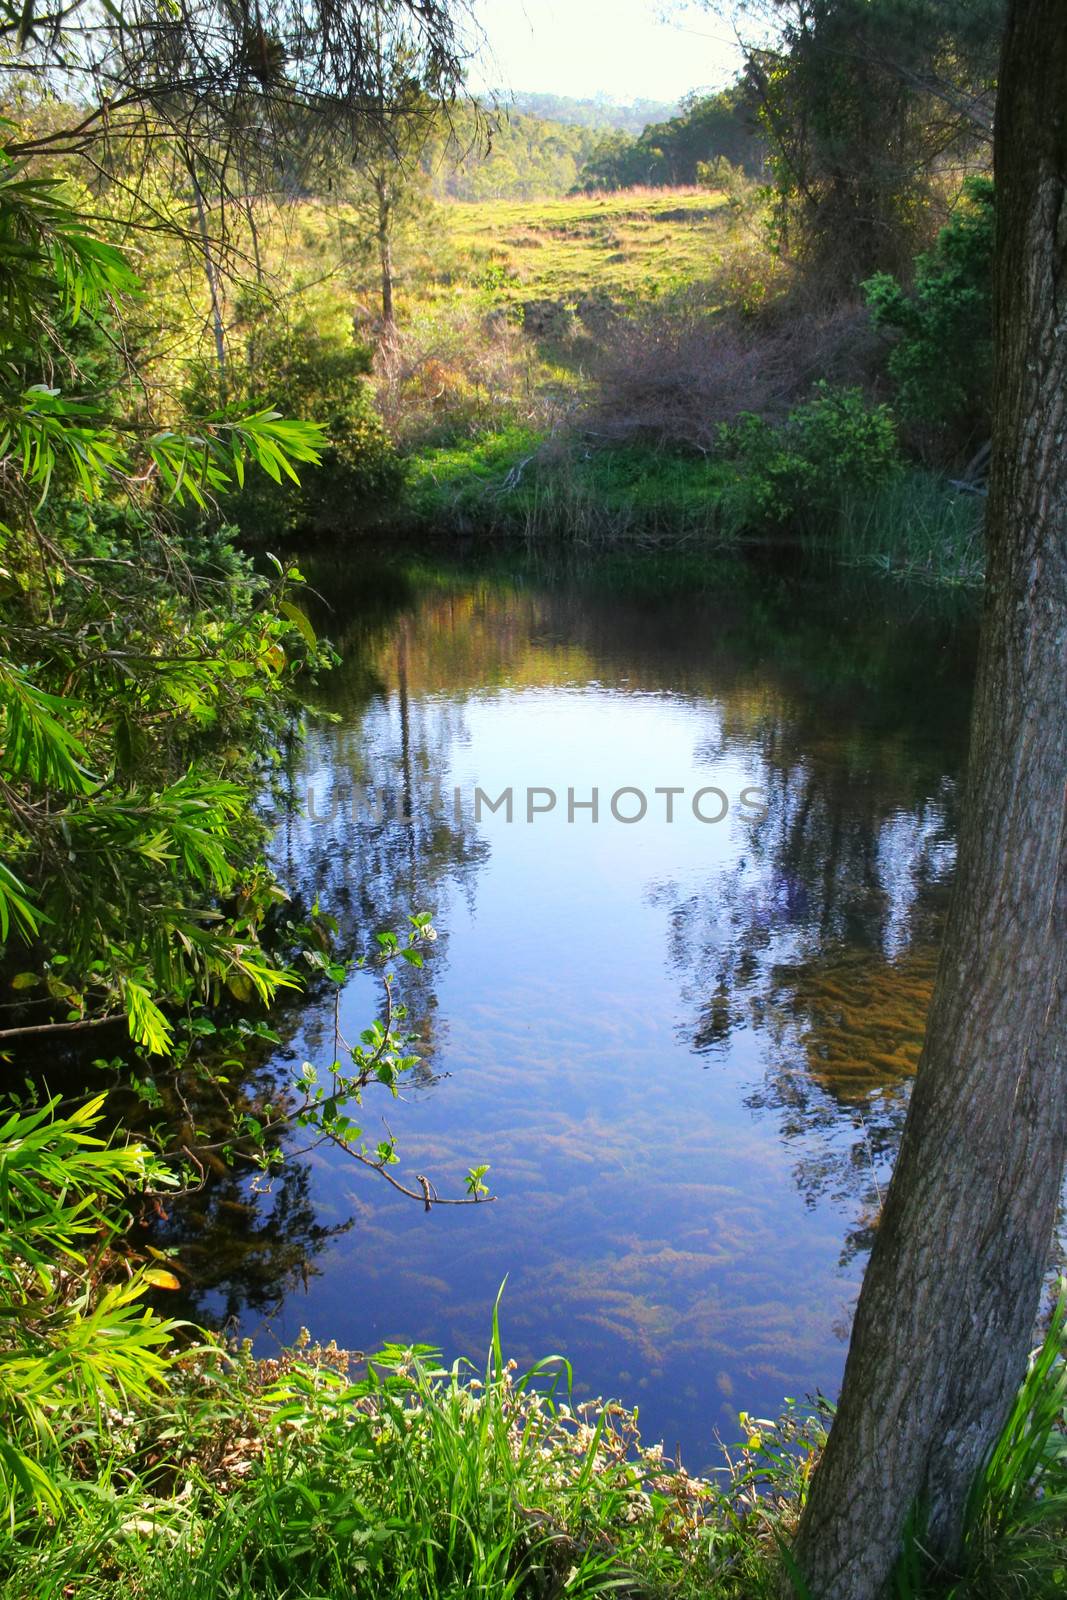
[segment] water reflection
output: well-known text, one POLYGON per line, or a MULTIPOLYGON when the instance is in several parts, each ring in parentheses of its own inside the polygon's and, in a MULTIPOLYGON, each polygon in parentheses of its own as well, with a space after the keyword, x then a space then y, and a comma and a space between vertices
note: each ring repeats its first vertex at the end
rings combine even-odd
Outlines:
POLYGON ((701 754, 713 761, 741 739, 755 743, 766 797, 766 814, 752 825, 740 861, 690 892, 660 884, 652 896, 670 915, 670 953, 694 1016, 683 1025, 694 1051, 709 1058, 726 1056, 737 1029, 752 1025, 764 1041, 765 1076, 744 1098, 750 1109, 776 1112, 782 1140, 795 1154, 794 1178, 810 1206, 822 1198, 851 1202, 842 1260, 867 1248, 906 1110, 906 1091, 918 1059, 954 852, 957 786, 944 764, 957 758, 962 706, 947 695, 942 738, 914 727, 906 689, 890 673, 842 696, 839 678, 832 707, 824 693, 767 694, 734 710, 720 743, 701 754))
MULTIPOLYGON (((276 859, 296 897, 331 909, 355 947, 416 909, 431 909, 444 934, 408 991, 436 1076, 388 1114, 406 1165, 454 1188, 471 1159, 490 1161, 498 1206, 425 1215, 320 1149, 281 1229, 313 1207, 316 1227, 351 1229, 316 1240, 321 1270, 259 1337, 288 1336, 302 1323, 361 1349, 391 1335, 433 1340, 452 1352, 482 1349, 492 1298, 506 1273, 505 1336, 519 1359, 565 1349, 586 1389, 640 1400, 648 1427, 701 1464, 738 1407, 771 1408, 784 1394, 837 1385, 841 1340, 916 1058, 951 860, 973 637, 969 623, 886 611, 886 594, 827 593, 747 573, 719 582, 610 582, 417 573, 382 575, 312 574, 334 607, 325 625, 345 657, 323 694, 329 712, 288 772, 293 801, 314 790, 317 820, 279 808, 276 859), (670 823, 657 802, 637 825, 614 821, 606 800, 622 786, 684 791, 670 823), (551 814, 473 812, 475 786, 493 796, 538 785, 562 797, 551 814), (700 823, 687 802, 704 786, 719 786, 732 802, 721 824, 700 823), (327 800, 354 788, 400 797, 380 817, 327 800), (601 815, 565 814, 567 789, 586 799, 597 788, 601 815), (761 814, 734 803, 746 786, 762 791, 761 814)), ((328 1053, 333 1023, 325 1001, 293 1015, 289 1050, 316 1058, 328 1053)), ((357 973, 343 996, 342 1028, 358 1029, 379 1004, 371 978, 357 973)), ((258 1305, 239 1283, 226 1305, 258 1305)))

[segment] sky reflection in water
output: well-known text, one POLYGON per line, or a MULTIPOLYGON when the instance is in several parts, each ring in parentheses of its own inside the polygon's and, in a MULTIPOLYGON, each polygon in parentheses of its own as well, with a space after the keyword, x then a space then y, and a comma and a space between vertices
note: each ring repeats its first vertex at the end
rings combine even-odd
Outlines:
MULTIPOLYGON (((339 722, 317 727, 290 778, 294 798, 313 786, 318 814, 355 783, 407 796, 412 818, 278 816, 277 863, 295 893, 319 897, 360 940, 416 909, 431 909, 443 936, 407 990, 435 1080, 394 1106, 368 1098, 367 1131, 385 1110, 407 1173, 424 1172, 455 1194, 471 1161, 489 1161, 497 1205, 423 1213, 333 1152, 313 1155, 310 1189, 321 1223, 357 1221, 320 1251, 307 1293, 290 1294, 262 1341, 291 1336, 301 1324, 356 1349, 403 1336, 480 1357, 494 1296, 505 1275, 504 1342, 520 1362, 557 1350, 571 1357, 581 1390, 640 1403, 648 1435, 679 1443, 693 1468, 712 1458, 716 1429, 732 1438, 739 1407, 766 1414, 787 1394, 837 1389, 851 1305, 918 1049, 953 852, 954 813, 973 647, 971 626, 871 612, 870 600, 758 585, 655 591, 470 578, 395 580, 391 604, 344 593, 337 575, 315 575, 336 606, 327 627, 346 657, 323 691, 339 722), (649 815, 629 826, 610 817, 609 795, 627 784, 649 796, 649 815), (694 819, 690 796, 711 784, 730 796, 730 814, 715 826, 694 819), (475 784, 494 796, 511 785, 518 813, 472 816, 475 784), (556 789, 557 809, 527 824, 521 806, 528 785, 556 789), (566 791, 600 791, 600 821, 566 818, 566 791), (765 817, 736 804, 747 785, 764 791, 765 817), (683 788, 668 825, 656 785, 683 788), (447 801, 455 784, 464 795, 460 822, 447 801)), ((311 1005, 290 1042, 298 1057, 332 1060, 330 1009, 311 1005)), ((373 979, 358 973, 342 997, 343 1031, 356 1034, 379 1004, 373 979)))

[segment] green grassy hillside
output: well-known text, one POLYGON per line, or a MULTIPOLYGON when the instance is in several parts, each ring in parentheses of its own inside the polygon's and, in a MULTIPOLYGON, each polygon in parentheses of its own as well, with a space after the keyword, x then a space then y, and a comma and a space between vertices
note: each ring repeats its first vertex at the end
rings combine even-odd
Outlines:
POLYGON ((622 297, 637 294, 657 294, 667 287, 701 277, 722 246, 728 212, 723 194, 700 189, 636 190, 535 201, 453 202, 440 211, 455 247, 473 262, 484 263, 483 280, 500 290, 503 299, 575 297, 599 293, 622 297))
MULTIPOLYGON (((724 193, 700 189, 634 189, 619 192, 532 200, 445 201, 428 204, 398 237, 394 250, 401 322, 428 305, 465 298, 469 293, 508 305, 540 299, 577 300, 598 294, 620 299, 655 296, 707 276, 727 247, 730 212, 724 193)), ((360 225, 353 208, 343 203, 301 200, 266 214, 261 221, 260 245, 269 277, 289 292, 302 285, 316 298, 337 298, 339 289, 374 304, 378 268, 371 251, 359 245, 360 225)))

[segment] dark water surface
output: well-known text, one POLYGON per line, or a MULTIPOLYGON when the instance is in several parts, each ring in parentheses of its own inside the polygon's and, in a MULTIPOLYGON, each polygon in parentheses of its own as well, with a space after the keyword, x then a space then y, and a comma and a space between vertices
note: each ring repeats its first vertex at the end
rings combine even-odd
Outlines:
MULTIPOLYGON (((339 1154, 321 1150, 260 1205, 256 1249, 279 1276, 250 1296, 223 1282, 210 1299, 236 1313, 263 1348, 307 1325, 317 1337, 364 1350, 395 1336, 480 1356, 502 1279, 504 1343, 520 1363, 557 1350, 571 1357, 580 1389, 639 1403, 647 1435, 679 1443, 693 1468, 712 1458, 716 1429, 731 1437, 739 1408, 766 1415, 785 1397, 838 1386, 852 1304, 915 1065, 954 854, 955 817, 973 660, 974 625, 882 587, 845 587, 661 561, 569 578, 392 567, 308 568, 333 610, 317 616, 345 656, 321 692, 336 721, 317 725, 289 775, 293 809, 277 811, 276 863, 297 898, 318 899, 360 943, 416 910, 432 911, 441 936, 405 990, 423 1041, 423 1083, 397 1105, 370 1094, 364 1124, 377 1138, 384 1112, 401 1148, 401 1177, 423 1172, 453 1195, 472 1161, 488 1161, 496 1205, 424 1212, 339 1154), (648 814, 629 824, 611 816, 610 797, 621 788, 641 790, 648 814), (691 799, 699 789, 721 789, 730 809, 719 823, 697 820, 691 799), (516 810, 474 813, 475 786, 494 798, 510 786, 516 810), (555 791, 555 810, 526 819, 527 789, 555 791), (302 1242, 313 1250, 306 1292, 293 1265, 302 1242), (567 818, 567 789, 600 805, 567 818), (282 1308, 266 1322, 260 1312, 287 1282, 282 1308), (679 789, 670 823, 658 787, 679 789)), ((275 1068, 333 1059, 332 1004, 325 997, 294 1016, 275 1068)), ((379 1008, 376 980, 362 972, 344 990, 341 1027, 352 1038, 379 1008)), ((724 801, 706 793, 700 808, 714 818, 724 801)), ((634 816, 641 796, 626 793, 617 808, 634 816)))

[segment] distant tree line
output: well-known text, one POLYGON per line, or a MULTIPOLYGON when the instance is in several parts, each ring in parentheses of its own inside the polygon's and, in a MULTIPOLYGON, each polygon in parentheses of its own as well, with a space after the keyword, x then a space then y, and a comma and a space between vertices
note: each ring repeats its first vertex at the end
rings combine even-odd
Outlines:
POLYGON ((474 201, 548 197, 589 190, 619 190, 637 185, 672 186, 713 182, 717 164, 724 160, 755 176, 763 167, 766 147, 755 107, 738 85, 711 96, 688 96, 678 114, 630 130, 639 115, 664 109, 653 102, 638 102, 625 109, 599 101, 578 101, 550 95, 526 95, 519 98, 520 110, 490 112, 480 108, 451 108, 424 145, 420 162, 435 198, 474 201), (556 119, 560 116, 573 114, 573 122, 556 119))
POLYGON ((766 148, 753 105, 738 85, 709 96, 689 95, 678 114, 666 121, 650 124, 636 138, 621 131, 603 136, 579 175, 575 188, 616 190, 637 185, 669 186, 697 184, 710 178, 717 164, 724 160, 755 176, 763 166, 766 148))
POLYGON ((422 151, 421 164, 435 198, 473 201, 563 196, 579 183, 579 176, 599 146, 603 131, 587 125, 572 125, 523 113, 487 113, 474 108, 451 108, 447 116, 442 115, 422 151))

